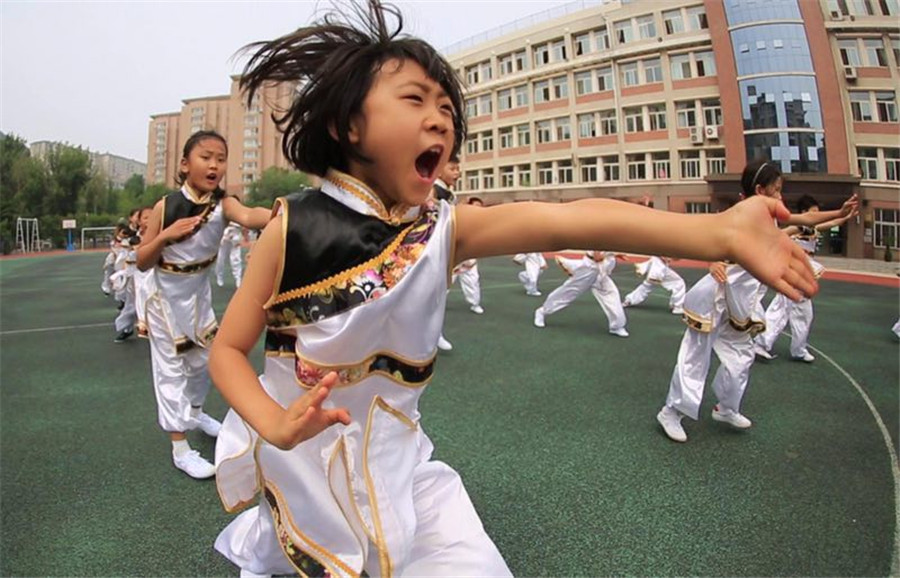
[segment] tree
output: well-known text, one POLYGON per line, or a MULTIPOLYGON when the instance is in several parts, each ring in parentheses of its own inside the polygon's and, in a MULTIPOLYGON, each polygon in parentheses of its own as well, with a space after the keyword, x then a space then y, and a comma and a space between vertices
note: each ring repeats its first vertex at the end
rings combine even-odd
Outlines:
POLYGON ((88 152, 83 149, 62 145, 53 148, 46 157, 53 185, 44 199, 44 214, 67 215, 73 215, 78 207, 78 200, 84 187, 91 180, 91 161, 88 152))
POLYGON ((309 177, 304 173, 276 167, 271 167, 263 172, 261 178, 251 184, 246 204, 250 206, 256 206, 271 207, 276 198, 295 192, 310 186, 309 177))

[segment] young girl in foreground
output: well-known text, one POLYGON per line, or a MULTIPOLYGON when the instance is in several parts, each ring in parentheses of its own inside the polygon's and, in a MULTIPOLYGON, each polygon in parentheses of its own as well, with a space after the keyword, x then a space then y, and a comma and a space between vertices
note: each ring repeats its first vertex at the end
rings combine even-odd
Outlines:
POLYGON ((788 214, 775 200, 755 199, 718 215, 690 216, 660 212, 618 201, 593 199, 561 204, 526 203, 481 207, 427 201, 434 179, 467 134, 460 84, 451 67, 428 43, 400 35, 400 13, 370 0, 367 12, 357 10, 362 25, 356 29, 333 18, 256 47, 242 80, 250 98, 265 83, 299 79, 301 88, 282 120, 285 156, 299 169, 323 177, 322 187, 282 198, 255 249, 244 281, 231 301, 212 350, 209 372, 231 407, 217 443, 217 479, 220 496, 229 511, 251 504, 259 492, 263 503, 241 514, 218 537, 215 547, 248 574, 299 573, 306 575, 510 575, 506 563, 484 530, 456 471, 431 458, 432 445, 421 426, 418 401, 432 375, 452 265, 470 258, 580 247, 736 260, 796 299, 817 289, 802 251, 774 226, 772 217, 788 214), (247 356, 266 328, 265 374, 258 378, 247 356), (390 16, 398 18, 396 29, 388 29, 390 16))

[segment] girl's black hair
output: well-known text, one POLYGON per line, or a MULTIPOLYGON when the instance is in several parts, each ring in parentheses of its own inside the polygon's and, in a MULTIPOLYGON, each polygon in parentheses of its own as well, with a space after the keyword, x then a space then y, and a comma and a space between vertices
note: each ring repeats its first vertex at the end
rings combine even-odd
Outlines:
POLYGON ((451 65, 427 42, 401 33, 403 21, 400 11, 392 5, 375 0, 366 0, 364 4, 345 2, 334 4, 335 10, 320 21, 274 40, 250 44, 243 49, 255 52, 247 64, 241 79, 241 89, 245 90, 248 104, 265 84, 284 82, 299 82, 298 89, 289 108, 279 116, 273 114, 273 118, 284 133, 282 148, 286 159, 299 170, 322 177, 330 167, 347 171, 350 159, 371 163, 349 139, 350 122, 361 112, 363 102, 382 66, 389 60, 412 61, 422 66, 428 76, 442 87, 452 102, 455 139, 452 154, 457 154, 467 132, 461 83, 451 65), (391 18, 397 21, 392 28, 387 21, 391 18))
POLYGON ((775 182, 778 178, 782 177, 782 173, 776 164, 760 159, 758 159, 748 164, 743 171, 741 179, 741 188, 745 197, 749 197, 755 195, 756 186, 759 185, 764 188, 775 182))
MULTIPOLYGON (((228 151, 228 147, 226 139, 222 135, 215 131, 211 130, 203 130, 194 133, 188 138, 183 148, 182 158, 187 159, 194 148, 202 141, 206 139, 216 139, 223 143, 227 157, 228 151)), ((175 181, 178 186, 182 186, 188 175, 179 169, 176 175, 175 181)))
POLYGON ((813 207, 820 207, 819 203, 817 202, 815 198, 809 195, 803 195, 797 202, 799 212, 806 212, 813 207))

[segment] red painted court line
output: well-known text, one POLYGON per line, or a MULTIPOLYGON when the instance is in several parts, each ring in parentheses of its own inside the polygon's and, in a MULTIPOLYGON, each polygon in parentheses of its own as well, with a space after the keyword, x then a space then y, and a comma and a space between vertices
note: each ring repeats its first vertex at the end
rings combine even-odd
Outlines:
POLYGON ((101 251, 105 252, 109 252, 109 247, 101 248, 99 247, 94 249, 88 249, 83 251, 79 250, 73 251, 69 251, 61 249, 24 254, 14 254, 0 255, 0 260, 28 258, 63 255, 64 254, 75 254, 97 252, 101 251))

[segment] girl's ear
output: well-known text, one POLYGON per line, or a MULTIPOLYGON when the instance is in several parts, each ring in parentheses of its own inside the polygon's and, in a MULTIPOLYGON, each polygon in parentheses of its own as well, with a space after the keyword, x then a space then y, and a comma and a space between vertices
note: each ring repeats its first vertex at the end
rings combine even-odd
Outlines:
MULTIPOLYGON (((358 116, 355 116, 350 119, 348 131, 348 139, 351 144, 357 145, 360 141, 360 131, 359 127, 358 116)), ((339 142, 338 133, 334 121, 328 122, 328 131, 331 137, 337 142, 339 142)))

